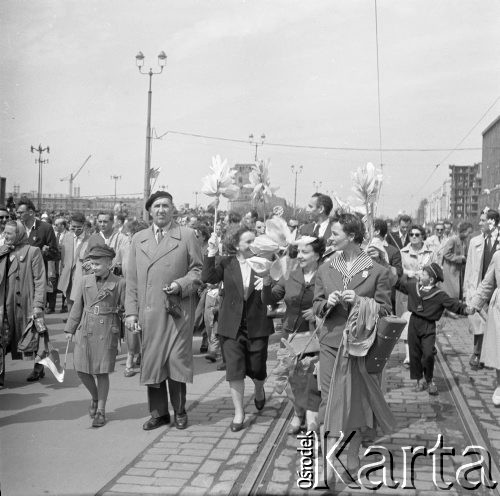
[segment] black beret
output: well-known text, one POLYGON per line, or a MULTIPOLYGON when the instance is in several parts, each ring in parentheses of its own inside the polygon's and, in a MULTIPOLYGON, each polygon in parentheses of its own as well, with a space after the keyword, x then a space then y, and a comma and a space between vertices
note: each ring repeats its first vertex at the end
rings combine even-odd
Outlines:
POLYGON ((169 199, 173 204, 173 198, 171 194, 166 191, 157 191, 151 195, 147 201, 145 205, 146 210, 150 211, 149 210, 152 205, 158 198, 162 198, 163 197, 169 199))
POLYGON ((427 270, 425 271, 438 282, 443 282, 444 280, 443 271, 441 267, 441 266, 434 262, 430 264, 423 267, 423 270, 427 270))
POLYGON ((88 254, 88 258, 103 258, 105 257, 113 259, 114 258, 116 254, 113 248, 110 247, 106 245, 96 245, 91 248, 88 254))

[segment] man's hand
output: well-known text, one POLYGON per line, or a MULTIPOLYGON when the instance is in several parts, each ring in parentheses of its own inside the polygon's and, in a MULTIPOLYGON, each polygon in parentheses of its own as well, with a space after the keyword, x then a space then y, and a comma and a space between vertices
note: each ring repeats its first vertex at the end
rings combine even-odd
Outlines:
POLYGON ((476 309, 472 307, 468 306, 467 305, 466 311, 467 315, 471 315, 475 313, 476 311, 476 309))
POLYGON ((176 295, 180 294, 181 290, 180 285, 176 282, 172 282, 170 285, 162 289, 164 290, 166 294, 171 295, 176 295))
POLYGON ((333 291, 328 297, 327 304, 327 308, 331 308, 335 306, 340 302, 341 296, 341 292, 339 291, 333 291))
POLYGON ((126 328, 130 331, 135 331, 136 327, 138 323, 138 316, 136 315, 129 315, 131 316, 127 316, 125 320, 125 324, 126 328))
POLYGON ((43 255, 46 255, 49 251, 50 247, 48 245, 44 245, 41 250, 43 255))
POLYGON ((308 308, 310 309, 307 309, 302 312, 302 316, 306 321, 310 321, 310 322, 314 321, 315 317, 314 313, 312 308, 308 308))

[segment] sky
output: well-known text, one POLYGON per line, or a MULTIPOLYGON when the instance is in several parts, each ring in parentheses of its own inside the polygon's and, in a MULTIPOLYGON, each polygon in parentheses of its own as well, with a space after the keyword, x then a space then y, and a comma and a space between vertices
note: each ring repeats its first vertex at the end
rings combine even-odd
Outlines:
MULTIPOLYGON (((303 165, 303 172, 298 176, 297 203, 303 206, 321 181, 320 192, 335 192, 341 199, 353 198, 351 173, 368 162, 383 166, 384 182, 378 212, 391 217, 402 211, 414 212, 420 200, 435 191, 449 175, 448 164, 466 165, 481 161, 482 132, 500 113, 500 3, 496 0, 377 0, 382 148, 391 149, 455 148, 468 135, 460 147, 474 149, 449 152, 385 151, 380 154, 375 23, 375 0, 260 1, 126 0, 4 0, 0 3, 1 97, 0 175, 6 177, 8 192, 18 183, 23 191, 37 190, 38 170, 30 146, 50 146, 49 163, 43 166, 43 193, 68 193, 68 181, 61 181, 93 155, 76 180, 82 196, 114 194, 113 174, 121 176, 117 183, 117 194, 143 194, 148 77, 139 74, 134 57, 140 49, 146 57, 145 68, 157 69, 157 54, 163 50, 169 56, 163 73, 153 77, 152 124, 158 136, 174 131, 245 141, 231 142, 169 133, 152 143, 152 167, 162 168, 157 183, 172 192, 176 203, 195 202, 195 192, 200 190, 202 177, 210 173, 211 157, 218 154, 232 163, 252 163, 255 149, 246 141, 250 133, 267 136, 258 159, 270 159, 271 186, 279 187, 277 194, 293 202, 294 180, 290 165, 303 165), (304 147, 370 148, 374 151, 324 150, 304 147), (272 143, 297 145, 301 147, 278 147, 272 143)), ((211 199, 200 194, 197 201, 206 206, 211 199)))

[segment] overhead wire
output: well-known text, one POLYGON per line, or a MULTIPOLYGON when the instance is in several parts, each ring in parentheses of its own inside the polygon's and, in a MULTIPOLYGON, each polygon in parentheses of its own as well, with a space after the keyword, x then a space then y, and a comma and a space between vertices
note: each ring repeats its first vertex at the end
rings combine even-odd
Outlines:
POLYGON ((415 194, 411 195, 413 197, 416 193, 420 193, 423 189, 429 182, 437 170, 455 151, 464 150, 463 148, 459 148, 462 143, 468 138, 473 131, 480 123, 488 113, 496 104, 500 99, 500 94, 481 116, 479 119, 466 134, 458 143, 456 147, 450 150, 448 154, 434 166, 434 168, 431 173, 420 188, 416 192, 415 194))
MULTIPOLYGON (((270 142, 266 141, 264 145, 269 146, 301 149, 324 150, 328 150, 370 152, 428 152, 453 151, 474 151, 481 150, 481 147, 449 148, 383 148, 379 147, 375 148, 353 147, 330 146, 314 145, 307 145, 270 142)), ((197 133, 174 130, 168 130, 162 134, 154 136, 154 139, 161 139, 168 134, 178 135, 213 140, 223 141, 248 144, 250 140, 244 139, 232 138, 208 135, 197 133)))

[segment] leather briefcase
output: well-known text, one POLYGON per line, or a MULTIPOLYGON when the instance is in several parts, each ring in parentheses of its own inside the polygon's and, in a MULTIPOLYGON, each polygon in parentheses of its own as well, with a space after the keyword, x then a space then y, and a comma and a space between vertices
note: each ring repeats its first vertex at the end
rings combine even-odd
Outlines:
POLYGON ((366 369, 368 373, 373 374, 382 372, 395 346, 398 341, 407 321, 401 318, 392 315, 383 317, 378 320, 376 335, 375 339, 366 356, 365 361, 366 369))

